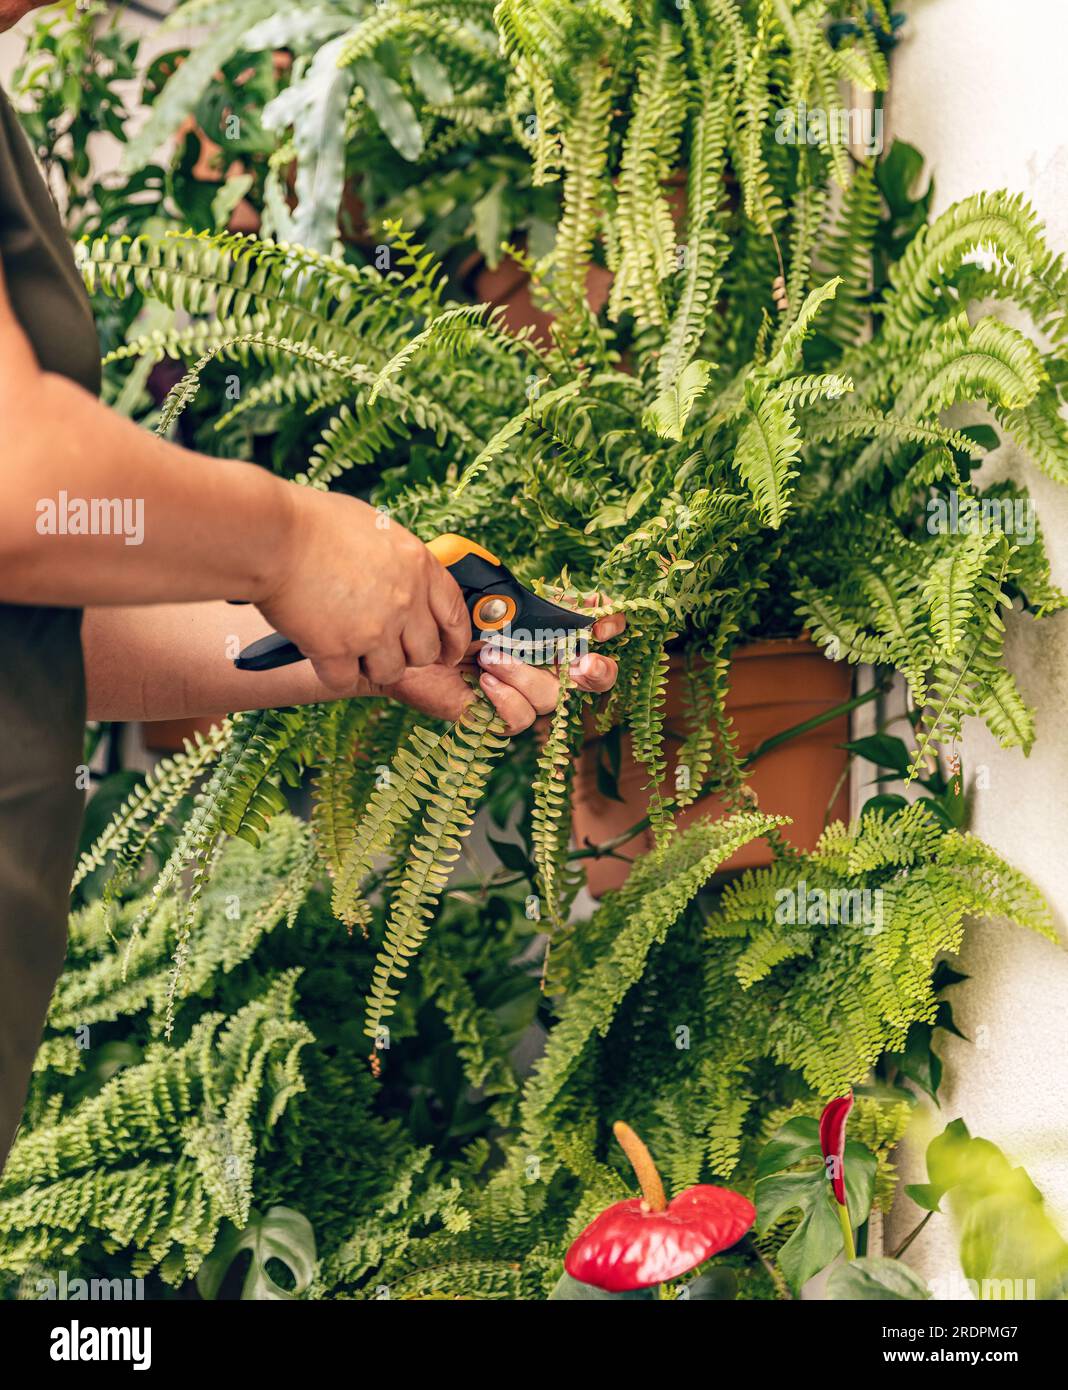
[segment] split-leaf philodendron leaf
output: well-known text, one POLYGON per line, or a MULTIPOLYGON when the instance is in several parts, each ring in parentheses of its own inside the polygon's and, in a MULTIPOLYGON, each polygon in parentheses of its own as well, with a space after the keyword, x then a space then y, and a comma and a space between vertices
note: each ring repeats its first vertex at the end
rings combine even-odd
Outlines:
POLYGON ((249 1250, 252 1256, 241 1294, 242 1300, 300 1300, 309 1289, 316 1263, 316 1249, 314 1232, 306 1217, 294 1210, 276 1205, 262 1214, 252 1211, 247 1227, 239 1231, 229 1224, 224 1228, 214 1250, 198 1271, 196 1282, 201 1297, 215 1299, 230 1267, 241 1251, 249 1250), (267 1267, 271 1260, 278 1260, 290 1270, 295 1285, 293 1290, 285 1290, 271 1277, 267 1267))

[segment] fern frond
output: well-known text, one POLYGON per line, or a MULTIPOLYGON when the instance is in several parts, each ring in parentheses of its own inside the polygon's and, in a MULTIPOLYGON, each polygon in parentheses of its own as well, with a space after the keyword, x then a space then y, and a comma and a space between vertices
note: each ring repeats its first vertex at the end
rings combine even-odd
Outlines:
POLYGON ((425 820, 409 846, 409 860, 390 903, 383 944, 379 951, 366 1004, 365 1034, 377 1040, 394 1007, 397 991, 391 982, 404 976, 428 929, 433 906, 443 889, 473 818, 473 808, 488 775, 492 759, 509 745, 494 710, 485 700, 478 699, 432 750, 427 774, 409 787, 425 820))

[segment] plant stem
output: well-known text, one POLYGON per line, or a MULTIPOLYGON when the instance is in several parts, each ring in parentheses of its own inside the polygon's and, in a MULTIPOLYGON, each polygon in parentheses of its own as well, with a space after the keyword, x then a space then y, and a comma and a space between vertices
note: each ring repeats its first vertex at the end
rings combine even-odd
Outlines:
POLYGON ((847 1206, 836 1202, 840 1224, 842 1229, 846 1260, 853 1261, 856 1257, 856 1249, 847 1206))
POLYGON ((891 1258, 897 1259, 903 1255, 922 1231, 933 1215, 934 1211, 928 1211, 917 1225, 892 1253, 891 1258))

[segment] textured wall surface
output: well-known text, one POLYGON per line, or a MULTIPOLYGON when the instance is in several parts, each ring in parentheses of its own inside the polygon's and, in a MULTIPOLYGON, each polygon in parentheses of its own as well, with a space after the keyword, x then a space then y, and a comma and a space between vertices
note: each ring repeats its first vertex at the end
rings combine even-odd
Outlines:
MULTIPOLYGON (((906 40, 895 53, 888 129, 921 148, 936 179, 936 212, 969 193, 1005 187, 1028 194, 1058 251, 1068 249, 1068 111, 1065 106, 1064 55, 1068 46, 1068 6, 1061 0, 911 0, 906 40)), ((932 1133, 956 1115, 964 1118, 972 1133, 991 1138, 1027 1168, 1068 1233, 1068 953, 1005 924, 990 921, 971 928, 960 967, 973 978, 951 991, 957 1022, 972 1044, 938 1033, 938 1048, 947 1064, 942 1115, 932 1118, 932 1133)), ((1054 906, 1062 939, 1068 944, 1068 612, 1037 625, 1024 615, 1009 625, 1009 664, 1037 716, 1037 740, 1030 757, 999 749, 982 728, 968 727, 962 748, 966 777, 974 785, 972 829, 1036 881, 1054 906)), ((1051 553, 1055 582, 1068 589, 1068 487, 1054 485, 1006 445, 993 465, 1030 486, 1051 553)), ((949 1218, 935 1218, 910 1251, 909 1259, 945 1293, 958 1268, 949 1218)), ((889 1223, 887 1248, 916 1222, 917 1209, 903 1198, 889 1223)), ((913 1149, 906 1170, 922 1156, 913 1149)))

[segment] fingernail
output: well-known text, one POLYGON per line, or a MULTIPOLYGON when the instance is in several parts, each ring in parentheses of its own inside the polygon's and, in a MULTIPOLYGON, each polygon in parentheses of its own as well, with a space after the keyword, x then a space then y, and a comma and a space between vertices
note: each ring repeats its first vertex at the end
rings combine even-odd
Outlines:
POLYGON ((604 658, 594 654, 588 654, 579 659, 572 668, 573 674, 589 678, 596 679, 603 676, 607 670, 607 665, 604 658))
POLYGON ((485 690, 492 691, 503 688, 503 683, 495 676, 485 671, 480 678, 480 683, 485 690))
POLYGON ((480 650, 478 654, 478 660, 483 666, 502 663, 504 655, 500 648, 495 647, 490 644, 486 644, 480 650))

